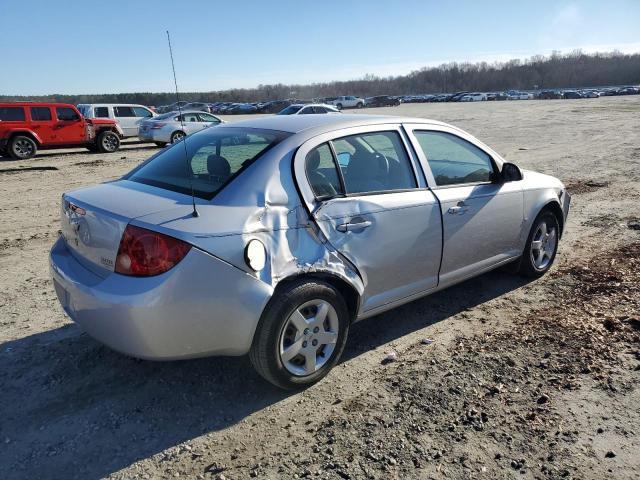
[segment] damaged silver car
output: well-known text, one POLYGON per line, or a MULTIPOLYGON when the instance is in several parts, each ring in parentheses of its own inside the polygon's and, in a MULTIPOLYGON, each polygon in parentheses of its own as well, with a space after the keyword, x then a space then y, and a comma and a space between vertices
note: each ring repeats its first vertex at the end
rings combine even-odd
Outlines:
POLYGON ((495 151, 456 127, 430 120, 362 115, 311 115, 259 118, 204 130, 158 153, 119 180, 63 194, 61 204, 62 233, 50 253, 51 275, 60 302, 69 316, 95 338, 118 351, 140 358, 162 360, 248 353, 255 368, 267 380, 285 389, 305 386, 320 380, 339 361, 351 324, 510 262, 528 276, 542 276, 552 265, 569 208, 570 197, 560 180, 506 163, 495 151))

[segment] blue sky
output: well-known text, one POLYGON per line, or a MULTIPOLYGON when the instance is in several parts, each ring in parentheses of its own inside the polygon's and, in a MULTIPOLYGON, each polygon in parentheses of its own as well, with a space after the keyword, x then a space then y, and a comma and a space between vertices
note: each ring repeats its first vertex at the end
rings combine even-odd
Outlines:
POLYGON ((181 91, 206 91, 274 83, 306 83, 359 78, 368 73, 385 76, 403 74, 422 67, 453 61, 499 61, 579 48, 589 52, 617 49, 627 52, 640 52, 640 0, 575 1, 539 0, 535 2, 501 1, 353 0, 173 1, 158 0, 62 1, 0 0, 0 48, 3 56, 0 71, 0 94, 99 93, 146 91, 170 91, 173 87, 165 30, 171 31, 179 85, 181 91))

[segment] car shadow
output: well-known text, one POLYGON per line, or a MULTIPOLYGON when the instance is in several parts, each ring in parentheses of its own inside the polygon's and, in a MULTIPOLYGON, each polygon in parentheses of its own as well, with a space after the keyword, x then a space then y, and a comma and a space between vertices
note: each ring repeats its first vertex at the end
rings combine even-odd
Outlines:
MULTIPOLYGON (((154 362, 137 360, 114 352, 90 338, 75 325, 70 324, 60 328, 0 344, 0 385, 4 386, 0 400, 0 478, 99 479, 124 468, 139 460, 158 454, 185 441, 226 428, 259 411, 288 397, 292 393, 282 391, 264 381, 253 371, 247 358, 212 358, 175 362, 154 362)), ((348 362, 363 353, 515 289, 527 283, 521 278, 498 272, 490 273, 354 325, 342 361, 348 362)))

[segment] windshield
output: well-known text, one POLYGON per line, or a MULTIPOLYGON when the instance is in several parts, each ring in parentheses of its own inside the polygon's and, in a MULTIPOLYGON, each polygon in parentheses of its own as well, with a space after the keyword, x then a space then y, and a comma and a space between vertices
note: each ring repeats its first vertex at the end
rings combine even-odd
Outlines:
POLYGON ((192 182, 195 196, 206 199, 210 199, 244 169, 271 148, 289 135, 285 132, 244 128, 233 128, 215 127, 186 138, 152 158, 128 174, 124 179, 190 195, 192 182), (185 142, 188 160, 185 162, 185 142))
POLYGON ((302 107, 301 105, 292 105, 288 107, 279 112, 278 115, 289 115, 297 113, 302 107))

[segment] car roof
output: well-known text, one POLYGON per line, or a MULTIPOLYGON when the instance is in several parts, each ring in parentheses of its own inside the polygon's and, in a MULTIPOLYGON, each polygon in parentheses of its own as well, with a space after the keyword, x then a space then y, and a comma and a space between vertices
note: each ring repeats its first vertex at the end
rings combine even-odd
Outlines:
POLYGON ((391 123, 395 124, 404 123, 414 123, 449 126, 442 122, 421 118, 378 115, 356 114, 344 114, 342 115, 283 115, 265 116, 241 121, 225 125, 227 127, 256 128, 288 132, 293 134, 313 129, 330 131, 335 129, 391 123))
POLYGON ((23 101, 19 102, 0 102, 0 106, 6 107, 11 106, 36 106, 57 107, 71 107, 75 108, 75 106, 71 104, 67 103, 53 102, 38 102, 23 101))

